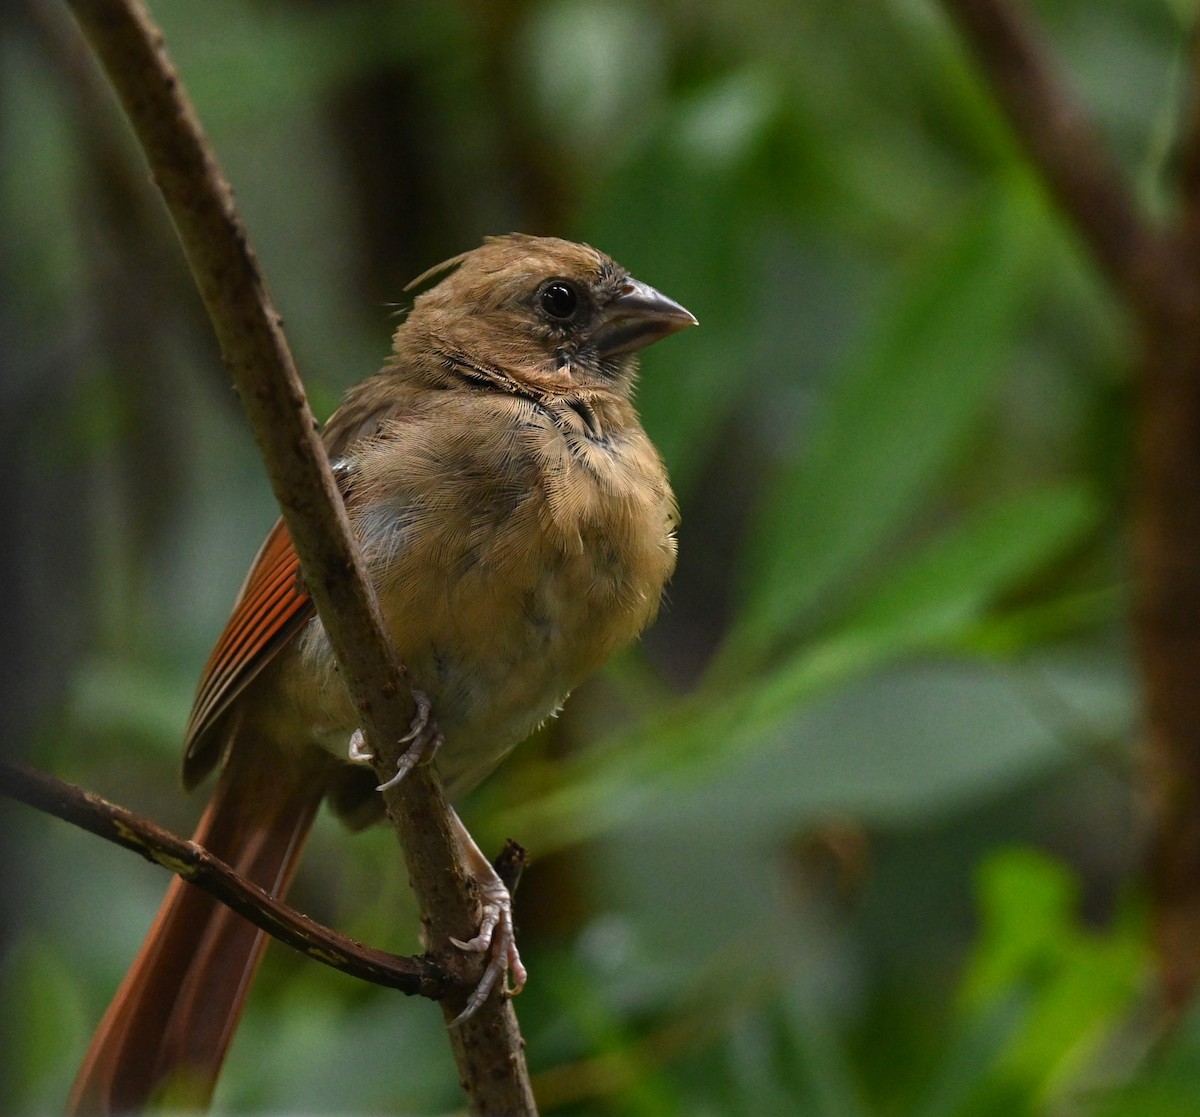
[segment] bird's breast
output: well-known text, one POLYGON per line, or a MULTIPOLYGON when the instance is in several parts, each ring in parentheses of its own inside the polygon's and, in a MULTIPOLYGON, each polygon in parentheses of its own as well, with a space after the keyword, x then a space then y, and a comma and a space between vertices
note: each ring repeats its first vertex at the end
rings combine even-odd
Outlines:
MULTIPOLYGON (((618 648, 636 637, 656 612, 664 584, 674 567, 674 501, 660 460, 636 420, 595 429, 576 411, 577 422, 521 401, 467 398, 370 445, 354 462, 360 499, 350 513, 396 647, 415 686, 426 692, 446 741, 437 760, 451 795, 471 787, 536 726, 556 711, 570 690, 618 648)), ((353 712, 337 687, 330 687, 326 724, 339 723, 335 737, 353 730, 353 712)), ((305 658, 316 667, 330 658, 318 623, 304 638, 305 658)))

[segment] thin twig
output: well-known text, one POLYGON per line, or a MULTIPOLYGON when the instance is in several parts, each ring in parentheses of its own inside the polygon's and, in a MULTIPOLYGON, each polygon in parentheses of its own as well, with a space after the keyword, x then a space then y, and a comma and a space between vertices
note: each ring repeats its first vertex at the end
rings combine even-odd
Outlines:
POLYGON ((0 793, 79 827, 145 857, 220 900, 279 941, 321 963, 358 979, 439 1000, 450 985, 449 975, 427 958, 398 956, 368 947, 304 916, 236 873, 231 867, 194 842, 184 840, 139 815, 72 784, 23 767, 0 761, 0 793))
POLYGON ((1166 241, 1145 219, 1125 175, 1111 157, 1095 125, 1058 78, 1037 37, 1017 9, 1001 0, 943 0, 943 5, 971 51, 1014 130, 1064 214, 1075 227, 1103 273, 1137 314, 1157 313, 1160 301, 1176 278, 1173 257, 1166 241))
POLYGON ((1192 26, 1188 57, 1191 64, 1187 73, 1188 91, 1185 112, 1185 129, 1178 145, 1179 187, 1180 203, 1179 228, 1181 239, 1194 268, 1200 260, 1200 27, 1192 26))
MULTIPOLYGON (((361 564, 311 411, 230 190, 165 49, 162 35, 138 0, 67 0, 104 68, 132 124, 174 222, 231 375, 245 409, 301 563, 305 583, 328 634, 368 742, 384 774, 394 765, 415 709, 361 564)), ((384 797, 403 846, 408 873, 428 925, 431 955, 453 971, 478 970, 481 959, 463 957, 448 941, 473 937, 478 926, 479 908, 460 856, 439 780, 430 768, 418 768, 384 797)), ((473 1113, 535 1113, 516 1017, 506 999, 494 996, 472 1019, 448 1034, 473 1113)), ((451 1018, 466 1002, 453 991, 441 1003, 451 1018)))

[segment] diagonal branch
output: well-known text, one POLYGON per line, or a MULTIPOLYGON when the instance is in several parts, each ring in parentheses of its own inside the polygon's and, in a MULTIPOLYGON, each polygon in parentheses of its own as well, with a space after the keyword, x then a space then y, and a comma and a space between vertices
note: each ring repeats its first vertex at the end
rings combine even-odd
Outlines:
POLYGON ((964 39, 1014 130, 1064 214, 1075 227, 1107 279, 1139 317, 1153 316, 1170 297, 1176 270, 1168 244, 1145 219, 1125 175, 1111 157, 1095 125, 1060 80, 1038 40, 1017 10, 1002 0, 943 0, 943 6, 964 39))
MULTIPOLYGON (((170 212, 250 424, 301 563, 304 580, 328 634, 368 742, 383 769, 394 763, 415 709, 359 559, 312 414, 230 190, 165 49, 162 35, 139 0, 67 0, 123 105, 170 212)), ((479 911, 455 841, 449 810, 434 772, 419 767, 385 797, 401 841, 410 878, 429 927, 431 954, 456 971, 469 963, 448 945, 450 936, 468 940, 476 933, 479 911)), ((449 1032, 463 1084, 474 1112, 534 1113, 516 1017, 506 1000, 494 996, 471 1020, 449 1032)), ((451 1018, 466 1002, 452 991, 442 1003, 451 1018)))
POLYGON ((311 958, 347 975, 412 994, 440 1000, 450 985, 448 975, 427 958, 399 956, 367 947, 298 913, 247 880, 195 842, 186 841, 133 812, 67 782, 22 767, 0 762, 0 793, 69 822, 159 864, 212 895, 276 939, 311 958))

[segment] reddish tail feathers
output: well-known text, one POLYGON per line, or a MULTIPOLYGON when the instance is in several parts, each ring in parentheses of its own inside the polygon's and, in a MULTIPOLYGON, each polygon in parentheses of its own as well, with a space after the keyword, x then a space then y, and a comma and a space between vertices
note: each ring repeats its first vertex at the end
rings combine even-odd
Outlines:
MULTIPOLYGON (((71 1114, 90 1115, 134 1112, 164 1096, 174 1106, 201 1108, 209 1101, 268 936, 205 893, 175 877, 147 937, 96 1032, 74 1084, 69 1104, 71 1114)), ((193 839, 272 895, 283 896, 290 882, 305 840, 329 781, 329 764, 320 756, 301 766, 268 745, 242 738, 236 742, 193 839)))

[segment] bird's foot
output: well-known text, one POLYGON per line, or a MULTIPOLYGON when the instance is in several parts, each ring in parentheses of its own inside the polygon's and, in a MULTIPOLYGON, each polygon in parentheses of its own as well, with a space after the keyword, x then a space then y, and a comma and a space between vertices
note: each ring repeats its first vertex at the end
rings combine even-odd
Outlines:
POLYGON ((471 1018, 485 1002, 499 982, 507 995, 514 995, 520 992, 527 980, 527 973, 516 947, 511 898, 505 885, 497 877, 494 890, 489 882, 480 882, 483 913, 479 933, 469 941, 451 939, 451 943, 465 951, 488 954, 488 962, 480 981, 471 994, 464 1009, 451 1023, 452 1028, 471 1018), (511 973, 512 985, 507 986, 506 977, 511 973))
POLYGON ((464 853, 478 885, 482 909, 480 928, 475 937, 467 941, 451 938, 453 944, 464 951, 488 954, 488 962, 481 978, 462 1011, 449 1026, 455 1027, 470 1019, 486 1001, 498 983, 508 997, 519 993, 526 983, 527 973, 516 947, 512 897, 507 887, 489 861, 482 853, 455 812, 453 816, 464 853), (509 973, 513 979, 511 987, 506 984, 509 973))
MULTIPOLYGON (((443 736, 432 716, 432 707, 428 696, 422 692, 414 689, 413 695, 417 708, 408 733, 397 742, 408 746, 398 759, 396 772, 389 779, 377 786, 376 790, 381 792, 400 783, 412 768, 419 764, 431 761, 443 742, 443 736)), ((368 747, 361 729, 356 729, 349 740, 348 757, 352 763, 374 763, 375 757, 368 747)))

